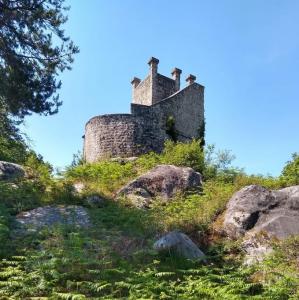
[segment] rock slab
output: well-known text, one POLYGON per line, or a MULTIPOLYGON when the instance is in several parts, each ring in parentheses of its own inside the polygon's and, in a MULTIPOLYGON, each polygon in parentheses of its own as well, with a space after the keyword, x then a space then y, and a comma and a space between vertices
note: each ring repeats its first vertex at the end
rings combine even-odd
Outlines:
POLYGON ((185 234, 181 232, 176 231, 172 231, 162 237, 154 243, 153 248, 157 251, 161 253, 166 252, 172 252, 178 255, 188 259, 195 260, 201 260, 205 261, 205 255, 189 237, 185 234))
POLYGON ((0 161, 0 180, 12 180, 14 179, 23 177, 25 174, 23 167, 17 164, 3 161, 0 161))
POLYGON ((249 256, 257 257, 259 261, 263 253, 269 253, 270 247, 268 243, 270 238, 276 238, 282 240, 294 235, 299 235, 299 186, 293 186, 278 190, 270 190, 258 185, 250 185, 235 193, 228 203, 226 212, 224 217, 223 230, 230 238, 235 239, 244 236, 243 246, 245 251, 249 256))
POLYGON ((127 185, 117 192, 117 196, 123 195, 131 198, 136 205, 140 204, 141 207, 147 207, 150 198, 158 197, 167 200, 174 196, 178 192, 183 192, 187 190, 201 187, 202 183, 202 178, 201 174, 188 167, 179 167, 172 165, 159 165, 127 184, 127 185))
POLYGON ((22 212, 16 216, 16 220, 18 224, 27 229, 31 231, 36 231, 45 227, 48 227, 59 224, 68 225, 72 225, 77 227, 81 227, 85 228, 91 225, 90 219, 87 210, 80 206, 70 205, 68 206, 46 206, 37 208, 26 212, 22 212))

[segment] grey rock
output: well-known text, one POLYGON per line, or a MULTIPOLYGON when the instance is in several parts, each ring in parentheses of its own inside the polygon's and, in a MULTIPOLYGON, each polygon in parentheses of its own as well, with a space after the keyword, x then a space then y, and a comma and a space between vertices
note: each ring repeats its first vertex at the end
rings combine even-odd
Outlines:
POLYGON ((126 194, 126 198, 136 207, 142 209, 149 208, 152 201, 152 198, 148 191, 142 188, 136 188, 135 190, 126 194))
POLYGON ((251 185, 246 187, 245 187, 233 195, 233 196, 227 204, 224 222, 224 229, 227 234, 232 238, 237 238, 245 234, 245 232, 249 230, 254 227, 260 215, 260 212, 265 210, 273 204, 276 203, 274 196, 270 191, 263 187, 256 185, 251 185))
POLYGON ((158 165, 153 169, 133 180, 120 190, 118 191, 117 196, 128 196, 131 200, 135 194, 135 200, 139 203, 135 206, 144 206, 139 202, 149 203, 150 198, 159 197, 165 200, 168 200, 178 192, 183 192, 187 190, 196 188, 197 189, 201 187, 202 183, 202 178, 201 174, 188 167, 179 167, 171 165, 158 165))
POLYGON ((178 255, 188 259, 195 260, 201 260, 205 261, 205 255, 197 246, 186 234, 176 231, 172 231, 162 237, 154 243, 153 248, 157 251, 161 253, 166 252, 172 252, 178 255))
POLYGON ((104 207, 106 200, 103 198, 97 195, 91 195, 86 198, 86 202, 92 207, 104 207))
POLYGON ((43 228, 48 227, 59 224, 68 225, 85 228, 91 225, 90 219, 88 213, 84 208, 80 206, 71 205, 69 206, 46 206, 37 208, 26 212, 22 212, 16 216, 16 221, 21 228, 30 231, 36 231, 43 228))
POLYGON ((11 180, 23 177, 25 176, 25 172, 22 166, 18 165, 18 164, 2 161, 0 161, 0 180, 11 180))
POLYGON ((241 247, 245 254, 244 261, 243 263, 246 265, 251 265, 262 261, 266 255, 270 254, 273 250, 270 239, 267 235, 261 234, 256 234, 252 233, 251 235, 250 233, 245 236, 244 240, 241 245, 241 247))
POLYGON ((243 236, 247 231, 256 232, 264 231, 269 235, 281 239, 283 239, 293 235, 299 234, 299 186, 295 186, 275 191, 272 191, 257 185, 252 185, 245 187, 236 193, 235 193, 228 203, 224 219, 224 231, 232 238, 237 238, 243 236))
POLYGON ((263 187, 255 185, 245 187, 236 193, 235 193, 228 203, 226 212, 224 217, 223 230, 230 238, 235 239, 240 237, 244 237, 243 246, 248 259, 252 261, 259 261, 263 255, 269 253, 271 248, 269 239, 276 238, 281 240, 299 234, 299 186, 294 186, 278 190, 269 190, 263 187))

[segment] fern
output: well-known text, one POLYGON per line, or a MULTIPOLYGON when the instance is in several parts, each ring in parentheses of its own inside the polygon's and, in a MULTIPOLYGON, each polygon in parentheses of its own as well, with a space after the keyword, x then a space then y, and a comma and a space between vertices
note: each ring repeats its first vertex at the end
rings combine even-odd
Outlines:
POLYGON ((81 300, 88 299, 84 296, 86 295, 79 294, 67 293, 56 292, 58 293, 55 293, 52 295, 58 299, 67 300, 81 300))

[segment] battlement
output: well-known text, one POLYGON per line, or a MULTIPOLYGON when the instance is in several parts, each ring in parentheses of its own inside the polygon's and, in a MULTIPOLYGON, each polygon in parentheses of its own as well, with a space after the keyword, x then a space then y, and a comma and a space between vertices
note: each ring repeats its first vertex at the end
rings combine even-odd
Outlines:
MULTIPOLYGON (((180 79, 182 71, 178 68, 174 68, 171 74, 173 78, 168 77, 158 73, 158 67, 159 61, 157 58, 151 57, 148 63, 149 65, 149 74, 143 81, 136 77, 135 76, 131 82, 132 86, 132 103, 150 106, 172 95, 180 90, 180 79)), ((188 80, 189 84, 193 83, 197 77, 190 75, 186 80, 188 80)))

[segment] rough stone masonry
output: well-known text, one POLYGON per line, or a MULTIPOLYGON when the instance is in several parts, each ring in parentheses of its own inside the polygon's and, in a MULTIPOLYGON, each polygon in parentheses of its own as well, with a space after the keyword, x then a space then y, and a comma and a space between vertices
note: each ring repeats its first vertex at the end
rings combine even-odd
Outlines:
POLYGON ((84 143, 84 157, 87 162, 94 162, 100 159, 111 157, 128 157, 135 156, 152 151, 160 152, 162 150, 164 143, 167 139, 174 139, 178 141, 188 141, 194 138, 199 138, 204 124, 204 86, 195 82, 196 77, 190 74, 187 78, 187 86, 180 90, 180 79, 182 71, 176 67, 172 72, 172 79, 158 73, 158 66, 159 60, 153 57, 148 62, 150 68, 148 76, 142 81, 138 78, 134 77, 132 81, 132 93, 131 114, 116 114, 102 115, 91 118, 86 124, 85 128, 84 143))

